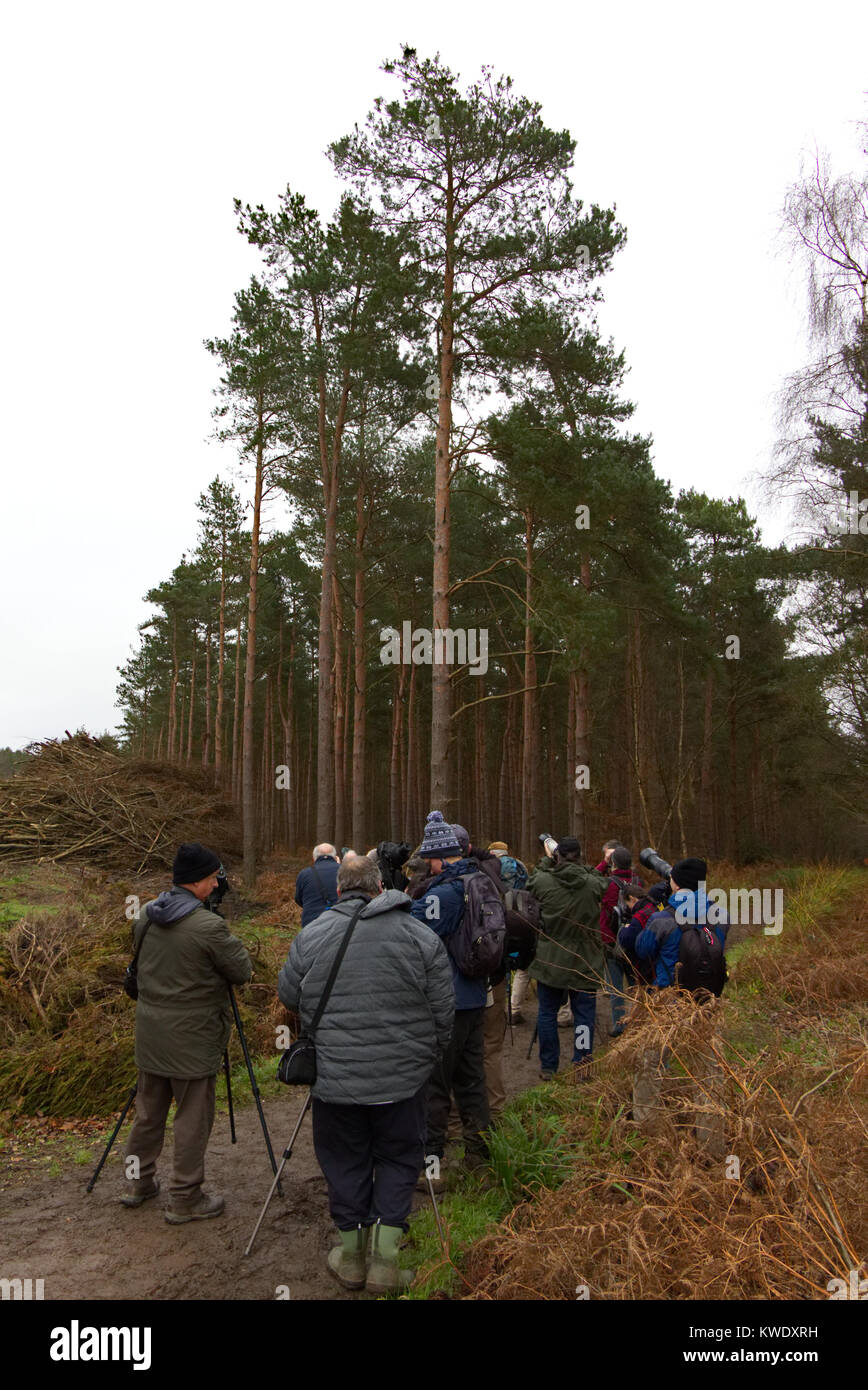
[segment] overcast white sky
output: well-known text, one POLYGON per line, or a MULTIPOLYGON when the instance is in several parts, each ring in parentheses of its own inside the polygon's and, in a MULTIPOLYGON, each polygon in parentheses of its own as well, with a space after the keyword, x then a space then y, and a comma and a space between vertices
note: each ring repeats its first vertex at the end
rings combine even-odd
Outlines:
MULTIPOLYGON (((517 91, 542 102, 545 121, 577 139, 574 187, 582 200, 616 206, 629 240, 606 281, 602 325, 627 352, 635 428, 654 434, 656 470, 674 484, 729 496, 767 462, 774 439, 774 398, 785 374, 806 360, 801 279, 774 250, 779 208, 806 150, 828 149, 836 172, 861 166, 855 121, 866 116, 868 5, 829 0, 822 6, 791 0, 709 7, 688 3, 472 3, 300 5, 153 0, 145 5, 53 1, 5 8, 1 26, 4 168, 2 183, 2 479, 0 747, 85 727, 114 728, 116 669, 135 647, 145 591, 166 577, 195 539, 197 497, 218 470, 228 475, 233 453, 208 440, 217 372, 201 340, 227 328, 233 295, 259 264, 235 228, 232 197, 271 205, 288 182, 327 215, 338 196, 325 146, 364 118, 375 96, 399 91, 378 67, 406 41, 472 80, 484 62, 514 77, 517 91)), ((781 516, 759 510, 769 540, 786 534, 781 516)))

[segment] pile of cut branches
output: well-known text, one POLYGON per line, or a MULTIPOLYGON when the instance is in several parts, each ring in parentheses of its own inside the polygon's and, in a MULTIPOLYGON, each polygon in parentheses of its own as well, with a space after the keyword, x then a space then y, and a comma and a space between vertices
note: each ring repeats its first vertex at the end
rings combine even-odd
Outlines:
POLYGON ((238 855, 240 834, 236 812, 206 773, 173 765, 128 759, 109 751, 84 733, 63 741, 48 740, 30 745, 26 762, 12 779, 0 783, 0 856, 9 861, 83 861, 124 872, 140 873, 156 866, 170 866, 179 842, 199 840, 226 856, 238 855))

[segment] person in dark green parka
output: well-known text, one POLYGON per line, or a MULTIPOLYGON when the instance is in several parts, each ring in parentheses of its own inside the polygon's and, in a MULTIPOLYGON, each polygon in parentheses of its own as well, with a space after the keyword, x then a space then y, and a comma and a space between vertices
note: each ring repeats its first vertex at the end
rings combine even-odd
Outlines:
POLYGON ((174 1225, 217 1216, 224 1210, 224 1198, 203 1193, 204 1156, 214 1119, 217 1076, 233 1022, 227 985, 245 983, 252 975, 251 959, 241 941, 230 934, 221 916, 203 905, 217 885, 218 856, 198 843, 181 844, 173 865, 173 888, 144 906, 134 924, 134 946, 139 950, 135 1053, 137 1069, 136 1118, 126 1145, 127 1190, 120 1200, 124 1206, 137 1207, 160 1192, 154 1171, 164 1140, 166 1118, 173 1098, 175 1102, 173 1174, 166 1220, 174 1225))
POLYGON ((601 900, 608 881, 604 875, 581 864, 579 840, 570 837, 560 840, 553 858, 540 861, 529 878, 528 887, 541 906, 542 929, 529 975, 537 981, 540 1076, 547 1081, 557 1072, 560 1054, 556 1011, 569 997, 575 1025, 573 1063, 580 1067, 589 1063, 593 1045, 596 993, 603 979, 605 960, 599 925, 601 900))

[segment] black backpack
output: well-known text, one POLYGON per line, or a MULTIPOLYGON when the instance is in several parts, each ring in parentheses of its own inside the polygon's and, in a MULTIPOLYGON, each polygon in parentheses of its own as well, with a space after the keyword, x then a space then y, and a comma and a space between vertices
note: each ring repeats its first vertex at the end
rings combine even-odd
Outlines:
POLYGON ((500 894, 486 873, 480 871, 459 876, 463 886, 464 908, 461 921, 456 931, 444 941, 460 973, 471 979, 486 978, 501 966, 506 938, 506 925, 503 902, 500 894))
POLYGON ((526 889, 508 889, 504 896, 504 905, 507 915, 507 933, 505 951, 510 958, 509 967, 527 970, 535 955, 538 936, 542 926, 542 919, 539 901, 526 889))
POLYGON ((706 924, 688 924, 681 927, 681 937, 678 960, 674 974, 675 986, 691 991, 705 990, 719 998, 727 979, 727 972, 724 951, 717 937, 706 924))

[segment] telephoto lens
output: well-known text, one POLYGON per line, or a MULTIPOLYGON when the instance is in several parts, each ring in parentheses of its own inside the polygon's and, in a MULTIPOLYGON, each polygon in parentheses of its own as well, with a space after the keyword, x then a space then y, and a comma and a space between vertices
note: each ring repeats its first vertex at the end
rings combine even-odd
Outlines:
POLYGON ((655 849, 649 847, 641 851, 639 855, 640 862, 643 866, 656 873, 663 879, 668 881, 673 867, 653 850, 655 849))

